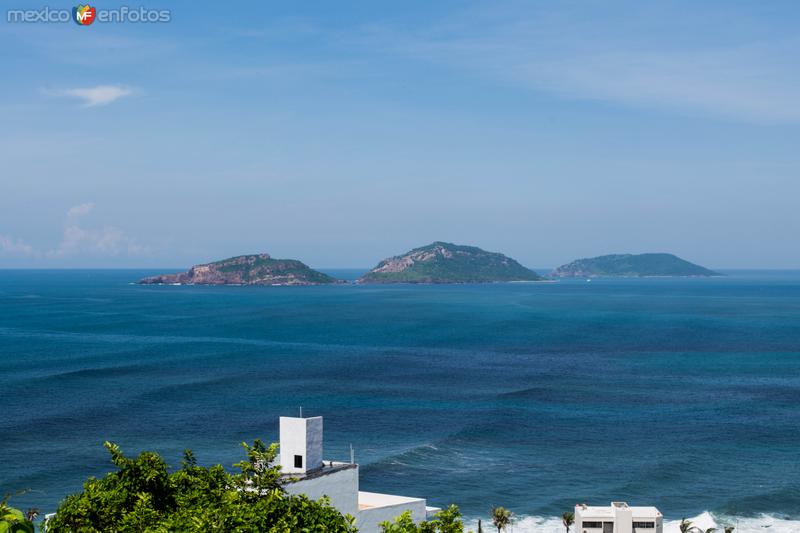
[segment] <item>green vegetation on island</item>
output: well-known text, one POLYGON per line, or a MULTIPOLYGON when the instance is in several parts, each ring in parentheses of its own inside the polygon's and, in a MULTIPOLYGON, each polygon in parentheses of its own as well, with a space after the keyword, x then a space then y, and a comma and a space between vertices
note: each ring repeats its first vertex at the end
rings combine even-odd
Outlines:
POLYGON ((476 247, 459 245, 438 241, 429 245, 414 249, 402 255, 392 257, 384 260, 358 280, 359 283, 478 283, 524 281, 537 281, 542 279, 538 274, 524 267, 514 260, 500 253, 488 252, 476 247))
POLYGON ((720 276, 721 274, 682 259, 672 254, 664 253, 646 253, 637 255, 631 254, 615 254, 577 260, 558 268, 552 272, 551 276, 560 278, 573 277, 587 278, 596 277, 701 277, 720 276))
POLYGON ((291 259, 273 259, 267 254, 256 254, 239 256, 206 264, 196 265, 186 272, 153 276, 142 279, 137 283, 144 284, 179 284, 202 285, 315 285, 341 283, 337 279, 312 269, 300 261, 291 259))

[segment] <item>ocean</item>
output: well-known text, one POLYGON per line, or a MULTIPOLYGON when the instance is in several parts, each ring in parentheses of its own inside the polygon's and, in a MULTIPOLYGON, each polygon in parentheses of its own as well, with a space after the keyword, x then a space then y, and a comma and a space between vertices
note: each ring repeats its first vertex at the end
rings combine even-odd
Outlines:
MULTIPOLYGON (((739 526, 737 531, 800 531, 800 271, 731 271, 721 279, 635 279, 443 286, 228 287, 140 286, 130 283, 156 270, 0 270, 0 494, 28 491, 11 499, 12 506, 52 512, 66 494, 80 490, 82 480, 111 469, 102 441, 115 441, 129 454, 155 449, 176 467, 185 448, 193 449, 200 463, 231 465, 242 457, 241 441, 277 441, 277 420, 280 415, 324 415, 326 459, 347 460, 351 443, 361 467, 361 489, 427 498, 432 505, 458 504, 469 522, 487 517, 490 506, 505 505, 518 516, 513 531, 564 531, 556 517, 579 502, 605 506, 612 500, 659 507, 672 529, 682 516, 739 526)), ((352 279, 356 271, 328 271, 352 279)))

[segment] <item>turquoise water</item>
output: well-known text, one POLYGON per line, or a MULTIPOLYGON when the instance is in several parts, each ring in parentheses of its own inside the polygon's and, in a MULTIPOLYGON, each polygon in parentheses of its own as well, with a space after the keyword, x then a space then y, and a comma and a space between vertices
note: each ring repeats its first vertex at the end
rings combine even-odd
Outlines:
POLYGON ((722 515, 755 516, 762 513, 800 520, 800 272, 732 272, 722 279, 662 279, 452 286, 218 287, 135 286, 129 283, 152 271, 0 271, 0 493, 32 489, 11 501, 19 507, 36 506, 49 511, 89 475, 100 475, 110 468, 101 442, 114 440, 130 453, 153 448, 177 466, 183 448, 192 448, 201 462, 230 465, 241 457, 238 442, 259 438, 277 440, 277 416, 303 413, 325 416, 326 458, 347 459, 351 442, 362 467, 362 489, 426 497, 434 504, 458 503, 469 517, 482 516, 493 503, 508 506, 521 516, 554 516, 582 501, 601 504, 613 500, 657 505, 669 519, 709 511, 722 515))

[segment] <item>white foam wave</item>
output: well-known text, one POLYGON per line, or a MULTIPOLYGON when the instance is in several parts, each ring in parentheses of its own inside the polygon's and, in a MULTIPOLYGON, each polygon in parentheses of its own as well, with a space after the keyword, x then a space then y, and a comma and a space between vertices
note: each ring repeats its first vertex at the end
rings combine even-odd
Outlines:
MULTIPOLYGON (((717 528, 718 533, 723 531, 725 526, 735 526, 734 533, 800 533, 800 520, 793 520, 764 514, 756 517, 742 517, 719 515, 708 512, 704 512, 699 515, 687 518, 692 521, 692 525, 705 530, 709 528, 717 528)), ((566 533, 559 517, 517 516, 512 525, 507 529, 506 533, 566 533)), ((679 533, 680 519, 664 519, 664 533, 679 533)), ((465 523, 465 531, 477 531, 478 522, 477 518, 466 518, 465 523)), ((490 533, 496 531, 488 518, 483 518, 483 532, 490 533)), ((571 526, 570 533, 582 533, 571 526)))

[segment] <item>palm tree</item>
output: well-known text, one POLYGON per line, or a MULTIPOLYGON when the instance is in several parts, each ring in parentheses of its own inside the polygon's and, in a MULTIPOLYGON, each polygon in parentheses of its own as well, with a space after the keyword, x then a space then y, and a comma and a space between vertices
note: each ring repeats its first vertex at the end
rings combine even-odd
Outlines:
POLYGON ((574 512, 566 512, 562 514, 562 523, 565 527, 566 529, 566 533, 569 533, 570 527, 574 522, 574 512))
POLYGON ((503 507, 493 507, 491 510, 491 515, 492 521, 498 532, 499 533, 504 530, 508 527, 512 521, 513 517, 513 513, 503 507))
MULTIPOLYGON (((698 527, 692 525, 692 521, 683 518, 679 524, 679 528, 681 533, 715 533, 716 528, 707 528, 705 531, 698 527)), ((729 533, 726 529, 726 533, 729 533)))

